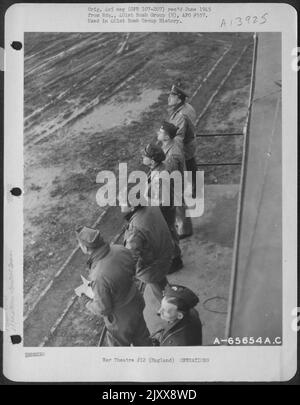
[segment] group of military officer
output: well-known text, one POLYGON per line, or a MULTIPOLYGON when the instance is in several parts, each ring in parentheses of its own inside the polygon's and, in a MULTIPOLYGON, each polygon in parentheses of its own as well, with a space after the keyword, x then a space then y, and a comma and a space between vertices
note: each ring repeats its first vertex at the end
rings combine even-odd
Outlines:
MULTIPOLYGON (((175 207, 171 191, 170 205, 163 205, 164 196, 160 193, 157 197, 159 201, 158 206, 129 206, 121 206, 121 210, 127 222, 123 245, 110 245, 103 239, 99 230, 86 227, 81 227, 76 230, 77 239, 83 252, 89 256, 89 278, 93 293, 93 299, 87 300, 86 307, 97 315, 103 317, 107 333, 107 341, 109 346, 149 346, 153 345, 176 346, 202 345, 202 325, 195 307, 199 300, 193 291, 183 286, 169 284, 167 276, 183 267, 179 239, 192 235, 192 226, 190 218, 186 218, 184 200, 181 207, 175 207), (144 299, 137 286, 136 279, 149 286, 160 305, 158 313, 166 326, 151 336, 144 319, 143 312, 145 305, 144 299)), ((157 180, 157 173, 166 170, 170 173, 177 171, 183 174, 186 169, 192 172, 192 192, 195 197, 195 177, 197 168, 194 156, 195 150, 195 109, 185 101, 188 96, 183 90, 173 85, 168 98, 170 113, 168 120, 163 122, 157 134, 157 143, 147 145, 142 152, 144 165, 149 167, 147 192, 150 197, 151 188, 157 180)))

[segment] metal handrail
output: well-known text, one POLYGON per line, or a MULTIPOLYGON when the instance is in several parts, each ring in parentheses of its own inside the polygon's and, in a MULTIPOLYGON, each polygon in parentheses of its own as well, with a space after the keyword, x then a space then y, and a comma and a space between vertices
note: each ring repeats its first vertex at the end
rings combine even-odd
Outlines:
POLYGON ((227 162, 215 163, 209 162, 211 163, 197 163, 197 167, 204 166, 232 166, 236 165, 237 166, 243 164, 240 162, 227 162))
POLYGON ((242 136, 244 135, 243 132, 236 132, 232 133, 197 133, 196 136, 197 138, 202 137, 213 137, 230 136, 242 136))

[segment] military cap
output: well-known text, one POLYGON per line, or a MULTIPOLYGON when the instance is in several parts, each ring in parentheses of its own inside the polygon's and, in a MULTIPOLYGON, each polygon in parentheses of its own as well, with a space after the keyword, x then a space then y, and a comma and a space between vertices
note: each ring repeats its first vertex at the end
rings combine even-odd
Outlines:
POLYGON ((166 157, 165 154, 160 146, 155 144, 149 144, 144 148, 143 153, 143 155, 149 158, 154 160, 155 162, 159 163, 165 160, 166 157))
POLYGON ((187 311, 195 306, 199 301, 198 297, 196 295, 193 291, 186 287, 179 285, 167 285, 165 288, 164 293, 164 297, 167 298, 171 298, 174 303, 178 308, 178 310, 183 311, 187 311))
POLYGON ((76 229, 76 235, 79 242, 80 242, 88 248, 92 248, 95 249, 100 247, 105 244, 105 242, 101 236, 100 232, 98 230, 84 226, 76 229))
POLYGON ((162 125, 161 125, 160 129, 163 130, 168 133, 168 134, 172 139, 176 136, 178 128, 173 124, 166 121, 163 121, 162 125))
POLYGON ((189 97, 189 95, 182 89, 177 86, 173 85, 171 89, 170 94, 174 94, 180 97, 189 97))

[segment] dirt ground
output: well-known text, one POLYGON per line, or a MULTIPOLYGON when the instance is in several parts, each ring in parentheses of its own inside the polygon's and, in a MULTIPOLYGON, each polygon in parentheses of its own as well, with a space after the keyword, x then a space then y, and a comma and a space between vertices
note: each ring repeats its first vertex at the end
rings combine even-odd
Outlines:
MULTIPOLYGON (((74 228, 79 224, 91 225, 103 210, 96 204, 95 195, 98 187, 95 181, 97 173, 102 169, 116 171, 118 162, 127 162, 130 169, 140 168, 140 149, 153 138, 160 123, 167 115, 166 104, 168 91, 174 81, 179 81, 188 92, 193 92, 236 34, 213 35, 184 33, 132 33, 129 38, 129 49, 123 54, 118 53, 125 34, 111 33, 81 34, 27 33, 25 37, 25 89, 24 132, 25 161, 24 236, 24 278, 25 312, 75 247, 74 228)), ((201 122, 201 132, 224 131, 241 131, 245 119, 249 88, 251 51, 248 52, 240 68, 226 84, 201 122)), ((242 151, 242 139, 213 139, 204 138, 200 142, 198 156, 200 162, 219 159, 239 161, 242 151)), ((206 173, 206 183, 237 183, 239 178, 239 168, 208 168, 206 173)))

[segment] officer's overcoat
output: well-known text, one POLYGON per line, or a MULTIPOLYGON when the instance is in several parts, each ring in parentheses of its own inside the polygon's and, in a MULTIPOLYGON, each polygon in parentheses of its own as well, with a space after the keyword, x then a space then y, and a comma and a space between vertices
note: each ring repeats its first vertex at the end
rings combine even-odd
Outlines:
POLYGON ((165 154, 166 157, 163 163, 164 163, 166 169, 170 174, 174 171, 179 171, 183 176, 183 173, 185 169, 185 162, 183 152, 180 146, 174 141, 175 142, 171 142, 171 144, 167 146, 163 146, 163 150, 165 154))
POLYGON ((196 114, 194 109, 191 105, 187 103, 182 103, 179 107, 172 111, 169 117, 169 122, 173 124, 178 128, 176 136, 174 139, 183 147, 184 154, 185 156, 185 160, 188 160, 194 157, 196 147, 195 130, 195 122, 196 114))
POLYGON ((124 236, 124 245, 131 251, 136 263, 136 276, 142 281, 146 283, 156 283, 163 279, 167 274, 170 267, 173 255, 173 243, 169 229, 163 217, 159 207, 139 207, 133 214, 129 220, 128 226, 124 236))
POLYGON ((144 300, 137 288, 136 284, 133 279, 135 270, 134 262, 130 253, 127 249, 122 246, 116 245, 109 246, 106 244, 93 253, 89 261, 90 269, 89 278, 94 295, 94 300, 87 307, 95 314, 104 317, 104 321, 107 328, 111 335, 110 344, 116 346, 128 346, 132 343, 135 345, 148 345, 148 332, 143 318, 144 300))

